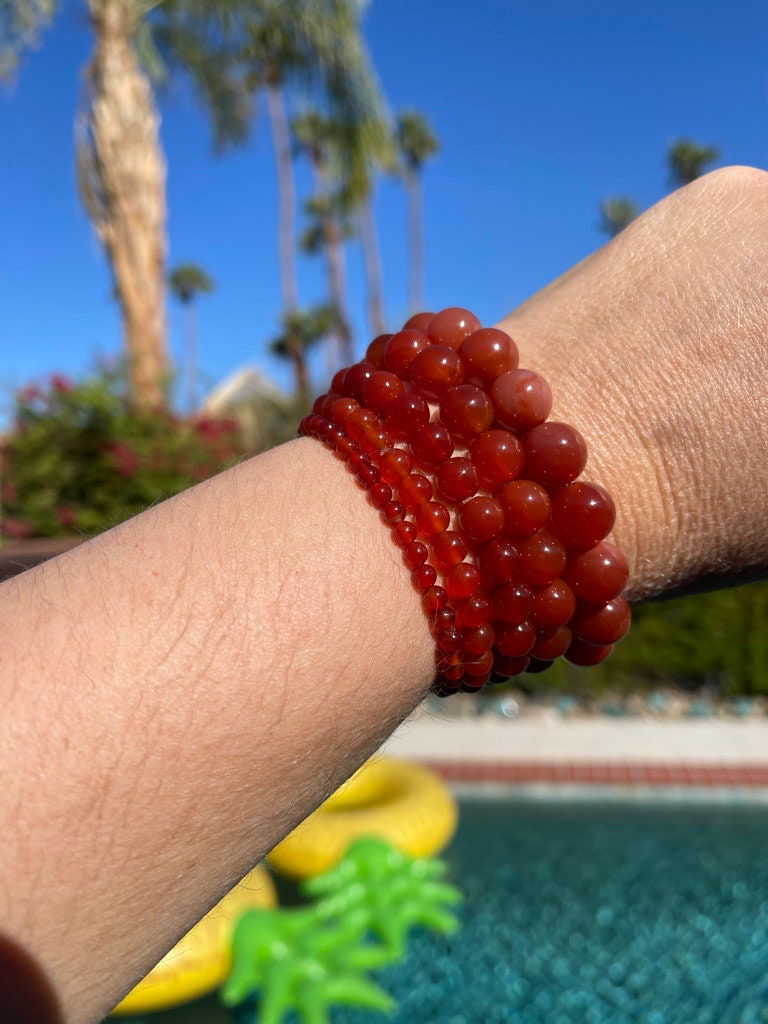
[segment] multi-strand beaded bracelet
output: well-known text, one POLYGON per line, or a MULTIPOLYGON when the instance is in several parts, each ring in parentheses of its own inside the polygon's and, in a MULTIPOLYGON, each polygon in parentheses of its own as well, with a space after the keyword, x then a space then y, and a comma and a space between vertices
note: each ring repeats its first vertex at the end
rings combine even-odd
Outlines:
POLYGON ((397 334, 378 336, 368 347, 365 360, 339 372, 300 426, 300 433, 321 440, 344 461, 386 523, 419 592, 436 646, 435 692, 442 695, 480 689, 487 681, 502 681, 524 672, 543 671, 561 656, 579 666, 603 662, 630 626, 630 608, 621 594, 628 580, 628 563, 619 548, 605 540, 613 525, 616 508, 603 487, 578 480, 588 457, 582 434, 568 425, 547 420, 553 403, 549 386, 539 374, 519 367, 518 347, 505 332, 483 326, 471 312, 459 307, 413 316, 397 334))

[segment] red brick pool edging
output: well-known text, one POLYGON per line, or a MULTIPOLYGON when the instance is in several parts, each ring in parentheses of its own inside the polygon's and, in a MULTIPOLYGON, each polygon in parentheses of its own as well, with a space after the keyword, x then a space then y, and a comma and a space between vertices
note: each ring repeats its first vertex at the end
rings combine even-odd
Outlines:
POLYGON ((422 762, 449 782, 490 782, 515 784, 534 783, 578 784, 585 785, 743 787, 768 787, 768 763, 732 765, 720 764, 678 764, 603 762, 500 761, 461 760, 442 761, 422 762))

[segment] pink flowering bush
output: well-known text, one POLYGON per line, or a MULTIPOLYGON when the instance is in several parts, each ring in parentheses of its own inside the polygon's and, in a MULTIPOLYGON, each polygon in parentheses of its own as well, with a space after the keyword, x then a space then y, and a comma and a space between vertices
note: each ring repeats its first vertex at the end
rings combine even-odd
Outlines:
POLYGON ((32 385, 16 394, 14 426, 0 442, 0 538, 15 539, 77 535, 91 536, 224 469, 245 454, 236 422, 201 416, 190 421, 167 414, 146 414, 131 409, 119 375, 107 373, 76 383, 57 373, 44 386, 32 385))

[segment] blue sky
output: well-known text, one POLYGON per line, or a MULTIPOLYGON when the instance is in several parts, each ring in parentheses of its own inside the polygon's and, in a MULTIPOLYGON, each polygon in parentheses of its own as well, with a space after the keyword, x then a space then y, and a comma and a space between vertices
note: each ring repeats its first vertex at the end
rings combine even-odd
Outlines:
MULTIPOLYGON (((494 321, 602 243, 596 207, 601 197, 622 191, 647 207, 666 193, 665 149, 682 134, 721 147, 721 162, 768 166, 768 11, 763 0, 592 0, 586 3, 546 0, 525 4, 512 0, 373 0, 365 22, 370 48, 392 110, 416 106, 431 119, 443 147, 425 174, 426 296, 429 308, 466 304, 486 322, 494 321)), ((73 166, 72 120, 90 40, 81 2, 67 0, 40 48, 25 60, 14 86, 0 97, 0 411, 12 388, 56 371, 79 375, 88 371, 97 356, 120 352, 120 327, 106 265, 76 196, 73 166)), ((210 384, 244 363, 254 363, 286 385, 290 376, 266 351, 279 317, 273 164, 266 122, 258 119, 248 146, 219 158, 212 155, 208 126, 186 89, 177 83, 161 99, 162 137, 168 161, 170 263, 197 261, 217 280, 216 292, 200 301, 201 373, 210 384)), ((406 316, 405 194, 395 181, 382 181, 375 201, 385 267, 386 308, 393 327, 406 316)), ((350 298, 361 353, 366 342, 361 258, 354 244, 348 251, 350 298)), ((308 303, 324 298, 322 276, 314 261, 301 266, 302 299, 308 303)), ((169 321, 174 352, 181 350, 181 316, 171 302, 169 321)), ((323 365, 315 367, 318 386, 326 381, 323 365)))

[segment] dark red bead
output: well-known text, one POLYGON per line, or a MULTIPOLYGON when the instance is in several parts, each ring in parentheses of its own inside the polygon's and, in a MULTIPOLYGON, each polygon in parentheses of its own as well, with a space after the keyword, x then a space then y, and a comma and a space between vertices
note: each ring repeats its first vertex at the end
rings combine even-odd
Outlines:
POLYGON ((496 497, 504 513, 505 522, 504 533, 513 538, 525 538, 536 532, 547 524, 550 518, 551 506, 548 494, 542 486, 532 481, 524 479, 517 479, 505 485, 497 492, 496 497))
POLYGON ((512 582, 495 591, 493 595, 493 606, 495 615, 502 621, 513 624, 517 624, 528 618, 534 605, 534 592, 522 582, 512 582))
POLYGON ((388 524, 393 525, 404 521, 406 512, 405 508, 401 502, 394 500, 390 500, 384 506, 382 510, 382 515, 384 519, 388 524))
POLYGON ((379 482, 380 478, 378 470, 375 466, 363 464, 355 470, 355 474, 359 482, 368 489, 379 482))
POLYGON ((414 514, 418 532, 422 536, 430 539, 447 530, 450 520, 450 514, 445 506, 441 503, 433 501, 426 501, 417 507, 414 514))
POLYGON ((347 369, 344 375, 343 382, 343 394, 361 400, 363 386, 366 381, 377 372, 377 367, 367 361, 363 361, 352 366, 347 369))
POLYGON ((518 477, 524 462, 523 448, 521 443, 510 431, 497 429, 483 431, 472 443, 469 451, 470 459, 476 468, 481 486, 494 493, 503 486, 518 477))
POLYGON ((422 597, 422 604, 424 609, 427 614, 431 614, 446 607, 448 599, 446 591, 440 586, 436 585, 428 588, 424 593, 422 597))
POLYGON ((495 635, 493 627, 487 623, 472 630, 467 630, 462 636, 462 646, 467 655, 477 657, 483 654, 493 646, 495 635))
POLYGON ((441 400, 439 410, 441 419, 456 441, 468 444, 476 437, 491 426, 494 416, 493 406, 488 395, 483 389, 471 384, 463 384, 451 389, 441 400))
POLYGON ((445 579, 445 587, 450 599, 454 601, 472 596, 480 589, 481 577, 479 570, 472 564, 468 562, 461 562, 449 571, 445 579))
POLYGON ((460 631, 454 626, 446 627, 437 632, 433 632, 436 643, 441 653, 446 654, 453 654, 459 651, 462 642, 460 631))
POLYGON ((497 377, 504 373, 517 368, 519 355, 514 341, 504 332, 495 328, 480 328, 464 340, 459 351, 465 368, 465 377, 467 381, 485 388, 490 388, 497 377))
POLYGON ((333 377, 331 383, 330 392, 340 395, 344 395, 344 380, 348 367, 344 367, 336 372, 333 377))
POLYGON ((468 552, 468 546, 466 540, 460 532, 448 530, 434 537, 432 544, 432 555, 433 559, 443 571, 447 571, 464 560, 468 552))
POLYGON ((494 671, 503 678, 510 678, 518 675, 526 671, 529 661, 529 657, 512 657, 503 655, 496 651, 494 661, 494 671))
POLYGON ((525 581, 536 586, 545 587, 561 576, 567 562, 565 549, 558 539, 548 531, 542 530, 519 544, 520 560, 520 573, 525 581))
POLYGON ((607 491, 599 485, 586 482, 576 481, 561 489, 552 498, 552 529, 567 546, 588 548, 593 546, 608 535, 613 526, 615 518, 615 507, 613 501, 607 491))
POLYGON ((399 498, 407 510, 412 511, 416 509, 425 502, 431 499, 433 494, 433 486, 428 477, 418 473, 413 473, 402 478, 399 485, 399 498))
POLYGON ((476 628, 488 622, 490 618, 492 609, 489 600, 483 595, 478 593, 458 602, 455 609, 456 615, 456 624, 460 629, 471 628, 476 628))
POLYGON ((454 444, 450 434, 446 427, 438 421, 428 423, 410 436, 409 440, 411 452, 416 460, 421 464, 431 469, 450 458, 454 449, 454 444))
POLYGON ((532 651, 537 639, 537 632, 530 620, 526 620, 516 624, 509 624, 505 623, 497 625, 496 631, 495 646, 500 653, 509 657, 525 657, 532 651))
POLYGON ((334 403, 331 412, 331 420, 338 426, 344 429, 351 413, 360 407, 358 401, 350 397, 343 397, 337 399, 334 403))
POLYGON ((564 574, 564 578, 578 599, 597 604, 606 602, 619 595, 628 582, 629 570, 626 558, 619 548, 607 541, 603 541, 593 547, 572 557, 564 574))
POLYGON ((359 446, 351 439, 342 435, 336 447, 337 452, 341 458, 348 459, 354 452, 359 451, 359 446))
POLYGON ((519 562, 520 558, 516 545, 511 541, 505 538, 498 538, 491 541, 482 548, 476 558, 478 566, 482 574, 484 585, 496 587, 510 583, 518 577, 519 562))
POLYGON ((379 467, 382 480, 392 485, 398 485, 404 477, 410 474, 413 469, 413 460, 409 453, 402 449, 392 448, 381 453, 379 460, 379 467))
POLYGON ((561 579, 556 579, 536 594, 531 612, 531 617, 537 628, 546 632, 551 632, 568 623, 573 616, 576 606, 575 596, 566 582, 561 579))
POLYGON ((436 486, 440 495, 453 502, 461 502, 476 494, 479 486, 479 481, 477 471, 470 459, 463 457, 453 457, 442 463, 438 468, 436 474, 436 486))
POLYGON ((423 592, 432 587, 437 582, 437 574, 434 568, 427 563, 419 565, 412 570, 411 575, 412 585, 418 590, 423 592))
POLYGON ((406 520, 393 527, 392 536, 394 541, 399 547, 404 548, 416 539, 417 535, 417 529, 415 523, 406 520))
POLYGON ((378 419, 373 411, 362 407, 359 407, 351 411, 346 421, 346 431, 349 437, 357 443, 361 445, 366 438, 369 432, 378 429, 379 426, 378 419))
POLYGON ((414 358, 429 346, 429 340, 423 332, 411 328, 402 330, 391 336, 386 345, 384 352, 384 367, 404 380, 409 380, 411 373, 411 369, 414 358))
POLYGON ((428 404, 423 397, 411 392, 406 392, 394 398, 392 402, 387 405, 383 415, 385 427, 399 440, 405 440, 427 424, 430 418, 430 412, 428 404))
POLYGON ((566 660, 576 665, 585 667, 597 665, 609 657, 613 650, 613 645, 601 646, 591 645, 586 643, 575 636, 565 654, 566 660))
POLYGON ((572 641, 572 632, 567 626, 561 626, 551 632, 540 634, 531 652, 531 656, 539 660, 552 661, 560 657, 566 652, 572 641))
POLYGON ((422 312, 412 315, 403 326, 403 330, 411 328, 425 333, 428 326, 435 314, 432 312, 422 312))
POLYGON ((631 611, 628 603, 623 597, 619 596, 603 604, 593 605, 580 602, 571 624, 575 636, 589 644, 598 645, 611 645, 616 643, 628 632, 631 622, 631 611))
POLYGON ((433 345, 447 346, 457 350, 469 336, 480 329, 482 325, 475 315, 461 307, 449 307, 433 315, 425 331, 433 345))
POLYGON ((452 388, 463 383, 464 375, 463 366, 457 352, 448 346, 440 345, 430 345, 416 356, 410 366, 410 378, 413 385, 422 395, 431 400, 439 400, 452 388))
POLYGON ((383 368, 384 364, 384 352, 387 342, 393 335, 386 333, 378 336, 372 340, 368 346, 366 353, 366 361, 372 363, 375 367, 383 368))
POLYGON ((368 496, 369 500, 374 507, 381 510, 392 500, 392 490, 390 486, 383 482, 379 481, 371 486, 368 491, 368 496))
POLYGON ((461 506, 460 513, 460 519, 463 531, 470 540, 482 543, 490 541, 500 534, 504 526, 504 514, 500 505, 495 499, 487 496, 479 495, 470 499, 461 506))
POLYGON ((391 401, 404 391, 403 381, 393 373, 385 370, 379 370, 364 382, 362 389, 362 404, 378 413, 382 412, 391 401))
POLYGON ((489 676, 493 666, 494 657, 491 650, 487 650, 471 660, 465 662, 464 667, 465 675, 474 676, 481 676, 485 677, 478 685, 483 685, 489 676))
POLYGON ((545 422, 552 408, 552 395, 548 384, 541 376, 529 370, 518 368, 504 373, 495 380, 491 388, 491 396, 495 411, 495 423, 518 434, 523 434, 536 425, 545 422))
POLYGON ((453 628, 455 624, 455 614, 453 610, 449 605, 431 614, 430 620, 430 628, 433 634, 441 634, 446 630, 453 628))
POLYGON ((534 427, 526 434, 523 444, 525 455, 525 476, 531 478, 549 489, 560 488, 576 479, 585 467, 587 459, 587 447, 582 435, 574 428, 562 423, 550 421, 534 427))

